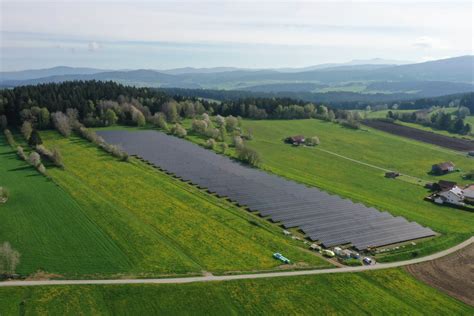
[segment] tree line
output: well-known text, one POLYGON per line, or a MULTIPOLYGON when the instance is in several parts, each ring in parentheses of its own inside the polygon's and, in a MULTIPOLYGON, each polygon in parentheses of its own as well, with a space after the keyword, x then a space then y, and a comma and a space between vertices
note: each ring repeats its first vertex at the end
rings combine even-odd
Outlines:
POLYGON ((449 113, 442 109, 436 107, 430 110, 424 110, 412 112, 412 113, 388 111, 387 118, 391 120, 399 120, 405 122, 415 123, 441 130, 443 130, 463 135, 467 135, 472 132, 472 128, 471 124, 465 122, 464 119, 471 113, 468 107, 461 106, 453 113, 449 113))
POLYGON ((170 96, 158 89, 129 87, 113 82, 91 81, 75 81, 70 82, 42 84, 34 86, 23 86, 1 91, 0 102, 0 120, 13 126, 19 126, 28 120, 32 125, 33 129, 46 129, 65 125, 66 116, 74 116, 87 127, 109 126, 117 123, 142 126, 149 122, 154 122, 159 119, 160 115, 169 123, 176 123, 181 118, 192 118, 196 115, 203 114, 229 116, 257 119, 292 119, 319 118, 332 121, 337 120, 347 120, 349 111, 333 109, 321 104, 317 105, 309 102, 287 98, 267 98, 251 97, 220 102, 179 95, 170 96))

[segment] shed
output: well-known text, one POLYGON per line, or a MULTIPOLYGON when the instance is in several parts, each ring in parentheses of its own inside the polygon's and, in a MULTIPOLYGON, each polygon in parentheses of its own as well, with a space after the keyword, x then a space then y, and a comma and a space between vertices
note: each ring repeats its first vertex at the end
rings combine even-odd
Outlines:
POLYGON ((474 204, 474 184, 473 184, 466 186, 463 190, 464 197, 465 201, 466 202, 474 204))
POLYGON ((434 183, 432 187, 433 191, 446 191, 451 189, 457 185, 457 183, 452 181, 441 180, 437 182, 439 183, 434 183))
POLYGON ((454 171, 455 166, 454 163, 450 162, 445 162, 441 163, 432 165, 432 173, 437 174, 445 174, 454 171))
POLYGON ((286 137, 285 142, 288 143, 296 145, 304 144, 305 142, 305 137, 301 135, 297 135, 295 136, 286 137))

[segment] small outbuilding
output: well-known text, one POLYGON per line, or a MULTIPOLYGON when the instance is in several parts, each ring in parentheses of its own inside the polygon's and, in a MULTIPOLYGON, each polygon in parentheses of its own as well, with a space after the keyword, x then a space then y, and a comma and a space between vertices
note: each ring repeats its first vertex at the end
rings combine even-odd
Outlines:
POLYGON ((285 141, 287 143, 295 145, 300 145, 305 144, 305 137, 301 135, 297 135, 295 136, 291 136, 286 138, 285 141))
POLYGON ((474 184, 472 184, 467 186, 463 189, 464 199, 466 203, 474 204, 474 184))
POLYGON ((454 171, 455 167, 454 163, 450 162, 445 162, 441 163, 432 165, 432 169, 431 170, 433 174, 435 174, 439 175, 448 173, 454 171))
POLYGON ((452 181, 441 180, 437 182, 439 183, 433 183, 432 186, 432 190, 435 191, 447 191, 451 189, 456 186, 457 186, 457 183, 452 181))
POLYGON ((386 172, 385 175, 386 178, 396 178, 400 176, 400 173, 396 172, 386 172))

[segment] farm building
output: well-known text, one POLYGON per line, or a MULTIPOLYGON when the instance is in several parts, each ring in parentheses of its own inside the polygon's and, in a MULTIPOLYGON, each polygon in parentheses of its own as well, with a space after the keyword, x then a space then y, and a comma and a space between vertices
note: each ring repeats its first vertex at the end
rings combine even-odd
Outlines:
POLYGON ((474 204, 474 184, 473 184, 466 186, 463 190, 463 191, 465 202, 469 203, 474 204))
POLYGON ((455 166, 454 163, 450 162, 442 162, 444 163, 435 164, 432 166, 432 170, 431 170, 433 174, 445 174, 454 171, 455 166))
POLYGON ((286 138, 285 141, 287 143, 295 145, 301 145, 305 143, 305 137, 301 135, 297 135, 295 136, 291 136, 286 138))
POLYGON ((444 204, 446 203, 456 205, 464 205, 464 197, 463 190, 457 186, 454 186, 454 187, 448 190, 442 191, 437 193, 434 197, 434 202, 438 204, 444 204))
POLYGON ((457 185, 457 183, 452 181, 441 180, 437 182, 439 183, 434 183, 432 186, 432 190, 435 191, 446 191, 451 189, 457 185))

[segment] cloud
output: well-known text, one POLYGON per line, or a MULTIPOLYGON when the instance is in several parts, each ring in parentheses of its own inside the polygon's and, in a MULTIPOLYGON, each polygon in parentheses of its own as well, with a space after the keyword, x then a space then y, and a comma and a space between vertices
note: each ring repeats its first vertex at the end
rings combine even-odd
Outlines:
POLYGON ((95 52, 102 48, 102 47, 98 42, 92 41, 94 42, 89 42, 88 45, 88 50, 91 52, 95 52))

